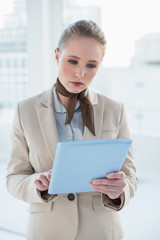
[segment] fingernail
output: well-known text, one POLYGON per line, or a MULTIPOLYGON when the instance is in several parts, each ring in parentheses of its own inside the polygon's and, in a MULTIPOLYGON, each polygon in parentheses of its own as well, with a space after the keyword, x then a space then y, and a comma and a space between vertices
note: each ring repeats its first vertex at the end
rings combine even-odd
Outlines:
POLYGON ((107 175, 107 178, 112 178, 112 173, 111 173, 107 175))
POLYGON ((98 181, 94 180, 93 179, 92 184, 97 184, 97 182, 98 181))

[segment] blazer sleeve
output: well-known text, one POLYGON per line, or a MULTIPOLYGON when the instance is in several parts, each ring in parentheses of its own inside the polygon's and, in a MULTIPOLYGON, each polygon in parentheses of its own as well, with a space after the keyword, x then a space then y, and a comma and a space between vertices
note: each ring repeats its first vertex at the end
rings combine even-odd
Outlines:
MULTIPOLYGON (((132 198, 134 196, 137 188, 137 184, 138 180, 135 174, 136 174, 136 170, 135 168, 133 154, 132 150, 132 146, 131 146, 125 160, 123 165, 121 169, 125 174, 126 176, 126 186, 124 191, 120 196, 118 199, 113 200, 109 198, 106 194, 103 194, 101 195, 102 201, 105 207, 108 207, 112 209, 117 211, 122 209, 122 207, 128 203, 131 197, 132 198)), ((121 114, 117 135, 117 139, 131 139, 131 136, 128 123, 125 109, 123 104, 122 103, 121 114)))
MULTIPOLYGON (((6 182, 7 188, 11 195, 15 196, 14 197, 29 203, 38 203, 47 202, 41 197, 41 193, 37 190, 35 186, 34 181, 41 173, 35 173, 33 168, 29 160, 29 150, 22 126, 21 124, 19 110, 19 105, 17 105, 17 106, 13 122, 11 137, 11 149, 10 160, 8 164, 7 171, 6 182)), ((51 195, 53 196, 49 196, 54 200, 56 197, 56 195, 51 195)))

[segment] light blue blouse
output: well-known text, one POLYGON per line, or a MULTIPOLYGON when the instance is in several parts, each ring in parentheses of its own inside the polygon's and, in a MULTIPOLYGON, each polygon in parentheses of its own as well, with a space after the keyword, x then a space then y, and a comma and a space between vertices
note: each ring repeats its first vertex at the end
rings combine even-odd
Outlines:
POLYGON ((57 129, 59 137, 59 141, 67 141, 82 140, 83 136, 84 129, 84 125, 82 119, 80 108, 80 102, 78 101, 76 106, 74 115, 70 124, 65 125, 66 114, 67 110, 66 109, 60 102, 57 95, 55 87, 54 86, 53 91, 54 109, 56 121, 57 129))

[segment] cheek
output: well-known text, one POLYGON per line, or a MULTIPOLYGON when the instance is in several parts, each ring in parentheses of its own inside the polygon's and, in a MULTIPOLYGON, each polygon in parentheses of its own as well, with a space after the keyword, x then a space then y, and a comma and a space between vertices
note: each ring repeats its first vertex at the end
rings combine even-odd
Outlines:
POLYGON ((67 64, 66 63, 64 64, 62 63, 59 68, 59 73, 66 76, 66 75, 70 75, 72 72, 72 71, 71 67, 67 64))
POLYGON ((98 70, 96 69, 93 71, 88 72, 88 80, 91 81, 92 81, 98 70))

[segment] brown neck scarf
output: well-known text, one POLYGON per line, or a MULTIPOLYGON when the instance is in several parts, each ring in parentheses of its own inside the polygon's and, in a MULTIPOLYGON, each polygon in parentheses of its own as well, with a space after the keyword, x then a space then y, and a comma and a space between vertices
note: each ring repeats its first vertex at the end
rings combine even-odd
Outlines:
POLYGON ((82 116, 83 123, 92 133, 95 137, 94 119, 94 116, 93 107, 90 101, 87 96, 85 96, 86 89, 81 92, 77 94, 72 93, 68 92, 64 86, 61 83, 57 77, 56 87, 56 91, 62 95, 69 98, 68 100, 67 107, 67 114, 65 124, 69 124, 71 121, 73 117, 76 105, 78 100, 80 101, 80 108, 82 116))

